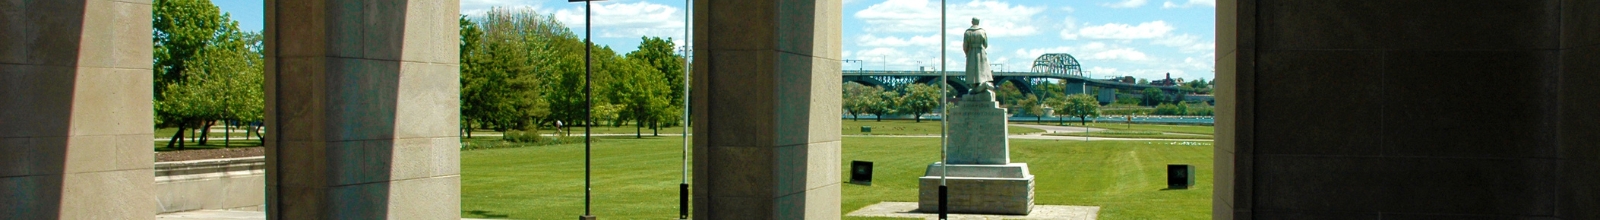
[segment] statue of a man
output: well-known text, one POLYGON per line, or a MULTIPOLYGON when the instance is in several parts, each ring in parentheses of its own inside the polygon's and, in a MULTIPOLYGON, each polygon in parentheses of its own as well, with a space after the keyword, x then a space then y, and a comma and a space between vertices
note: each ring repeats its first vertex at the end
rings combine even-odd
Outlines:
POLYGON ((971 27, 965 31, 963 50, 966 55, 966 79, 972 84, 970 93, 977 93, 987 91, 993 88, 993 84, 991 82, 993 78, 989 67, 989 63, 985 51, 987 47, 987 39, 985 31, 979 27, 979 19, 973 18, 971 27))

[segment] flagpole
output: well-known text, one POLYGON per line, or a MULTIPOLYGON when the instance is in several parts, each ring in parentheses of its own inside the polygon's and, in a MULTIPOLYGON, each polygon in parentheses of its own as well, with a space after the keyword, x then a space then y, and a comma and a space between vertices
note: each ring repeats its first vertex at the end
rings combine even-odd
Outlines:
POLYGON ((948 82, 946 66, 947 59, 946 44, 947 40, 946 31, 947 20, 946 15, 947 12, 945 0, 940 0, 941 16, 939 34, 940 32, 940 46, 939 50, 941 55, 940 65, 941 83, 941 92, 940 97, 941 111, 941 170, 939 193, 939 220, 947 219, 948 212, 947 208, 948 198, 946 179, 948 171, 948 157, 947 153, 948 143, 948 121, 950 117, 947 102, 949 101, 944 98, 947 93, 948 82))
POLYGON ((689 185, 687 181, 689 169, 688 166, 688 155, 690 146, 689 127, 689 100, 690 96, 689 89, 690 63, 689 59, 691 51, 689 46, 690 26, 690 9, 691 0, 685 0, 685 28, 683 42, 684 55, 683 78, 684 87, 683 92, 683 110, 682 125, 683 129, 682 134, 683 141, 682 160, 682 178, 680 184, 680 208, 679 219, 684 220, 688 219, 689 197, 689 185))

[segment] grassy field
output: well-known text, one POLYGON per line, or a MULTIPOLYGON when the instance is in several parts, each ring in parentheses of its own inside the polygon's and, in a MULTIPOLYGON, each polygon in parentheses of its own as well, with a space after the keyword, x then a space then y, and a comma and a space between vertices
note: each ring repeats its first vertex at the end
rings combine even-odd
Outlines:
MULTIPOLYGON (((1036 179, 1036 204, 1101 206, 1100 219, 1204 219, 1210 217, 1212 150, 1209 142, 1094 141, 1012 140, 1012 161, 1028 163, 1036 179), (1172 163, 1192 164, 1199 168, 1196 179, 1201 183, 1189 190, 1165 190, 1165 165, 1172 163)), ((462 151, 462 215, 469 218, 563 219, 582 214, 583 144, 462 151)), ((594 145, 593 213, 607 219, 672 219, 677 213, 677 186, 681 177, 681 141, 680 137, 632 138, 600 138, 594 145)), ((884 201, 916 201, 916 179, 930 162, 938 160, 937 138, 864 137, 846 137, 843 141, 842 163, 846 169, 851 160, 874 161, 874 186, 844 184, 842 211, 847 213, 868 205, 884 201)))
MULTIPOLYGON (((881 121, 862 120, 858 121, 844 120, 841 124, 841 131, 843 135, 865 135, 870 133, 861 132, 861 126, 871 126, 873 131, 869 134, 876 135, 938 135, 941 129, 941 122, 930 120, 924 120, 920 123, 913 120, 887 120, 881 121)), ((1010 134, 1024 134, 1045 132, 1042 130, 1033 128, 1014 126, 1009 126, 1008 130, 1010 134)))
POLYGON ((1123 130, 1110 130, 1106 131, 1092 131, 1087 134, 1076 132, 1049 133, 1044 135, 1057 136, 1064 136, 1081 137, 1085 136, 1094 137, 1117 138, 1139 138, 1162 139, 1182 139, 1211 140, 1214 136, 1205 135, 1178 133, 1165 133, 1157 131, 1123 130))
MULTIPOLYGON (((1183 125, 1173 125, 1151 124, 1136 124, 1114 123, 1088 123, 1087 127, 1103 128, 1115 130, 1133 130, 1156 131, 1175 133, 1197 134, 1210 135, 1214 135, 1214 126, 1183 125)), ((1071 126, 1081 126, 1076 124, 1075 124, 1071 126)))
MULTIPOLYGON (((263 143, 253 135, 249 136, 249 140, 239 139, 246 137, 244 130, 240 129, 234 129, 231 133, 227 132, 212 132, 209 136, 210 138, 205 145, 200 145, 196 142, 186 141, 185 149, 211 149, 220 148, 255 147, 262 146, 263 143), (233 140, 225 141, 221 138, 226 135, 236 138, 233 140)), ((156 151, 173 151, 177 148, 167 148, 170 139, 177 130, 176 128, 164 128, 155 130, 153 145, 156 151)), ((215 129, 220 130, 222 126, 214 126, 215 129)), ((187 140, 191 138, 186 134, 184 139, 187 140)))

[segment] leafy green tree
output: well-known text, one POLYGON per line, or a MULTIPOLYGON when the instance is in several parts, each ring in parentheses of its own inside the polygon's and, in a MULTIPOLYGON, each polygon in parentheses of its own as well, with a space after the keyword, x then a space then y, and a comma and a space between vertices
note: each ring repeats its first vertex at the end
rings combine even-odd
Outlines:
POLYGON ((1142 99, 1143 105, 1148 106, 1154 106, 1165 102, 1164 93, 1160 89, 1156 88, 1148 88, 1142 91, 1142 99))
POLYGON ((636 137, 642 137, 642 128, 649 123, 655 128, 654 124, 664 117, 659 113, 664 109, 668 109, 672 106, 670 102, 671 94, 670 88, 654 69, 648 65, 646 60, 626 58, 615 63, 613 75, 616 80, 612 81, 607 94, 608 99, 621 106, 619 113, 619 119, 634 122, 636 129, 636 137))
POLYGON ((905 94, 901 98, 900 105, 904 113, 912 114, 916 122, 920 123, 920 116, 931 112, 939 106, 940 92, 938 87, 931 86, 924 84, 913 84, 908 86, 905 94))
POLYGON ((871 102, 872 112, 876 116, 876 121, 880 121, 885 117, 889 115, 897 114, 899 110, 899 92, 885 90, 878 93, 877 97, 871 102))
MULTIPOLYGON (((551 85, 563 83, 561 77, 575 73, 581 77, 582 69, 581 44, 577 43, 576 37, 550 15, 540 14, 532 10, 495 8, 475 19, 461 19, 462 41, 462 116, 469 129, 478 126, 490 127, 496 130, 524 129, 542 124, 553 124, 554 120, 567 119, 558 116, 572 116, 572 109, 559 109, 556 105, 572 99, 552 99, 553 93, 566 92, 551 85), (571 51, 578 51, 577 56, 571 51)), ((579 78, 576 102, 582 105, 581 78, 579 78)), ((577 109, 577 116, 582 116, 581 109, 577 109)))
POLYGON ((1036 123, 1042 122, 1042 117, 1044 113, 1042 102, 1038 97, 1032 94, 1028 94, 1021 100, 1017 101, 1017 105, 1013 107, 1025 113, 1030 114, 1036 117, 1036 123))
POLYGON ((843 96, 841 100, 843 109, 852 116, 852 120, 857 120, 860 114, 871 112, 873 99, 881 90, 876 87, 868 86, 852 82, 848 82, 843 84, 842 94, 843 96))
MULTIPOLYGON (((264 80, 262 75, 263 65, 260 34, 238 30, 238 25, 208 1, 198 0, 158 0, 153 2, 154 80, 156 90, 153 94, 155 118, 157 127, 178 127, 168 146, 184 149, 183 135, 190 129, 206 131, 220 120, 259 121, 263 116, 264 100, 262 88, 264 80)), ((210 132, 199 132, 198 143, 204 145, 210 132)))
POLYGON ((685 85, 684 72, 684 57, 676 52, 676 47, 671 38, 647 37, 642 37, 641 42, 636 51, 626 54, 628 58, 637 60, 646 64, 653 69, 656 76, 655 78, 664 79, 671 92, 668 94, 670 103, 679 103, 677 105, 682 105, 684 96, 683 91, 685 85))
POLYGON ((1085 124, 1086 126, 1087 117, 1100 117, 1098 101, 1093 96, 1085 94, 1075 94, 1067 97, 1056 106, 1055 113, 1060 116, 1075 117, 1080 117, 1080 124, 1085 124))
POLYGON ((1016 85, 1015 85, 1009 81, 1003 81, 996 85, 995 91, 996 99, 1004 106, 1015 106, 1019 100, 1025 98, 1016 85))

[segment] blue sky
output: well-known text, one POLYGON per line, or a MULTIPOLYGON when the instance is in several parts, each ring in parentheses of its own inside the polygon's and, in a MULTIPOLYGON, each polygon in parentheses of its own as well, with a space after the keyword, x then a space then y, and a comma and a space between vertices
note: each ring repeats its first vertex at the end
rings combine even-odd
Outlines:
MULTIPOLYGON (((977 16, 990 36, 988 52, 992 63, 1001 64, 1009 71, 1026 71, 1038 55, 1046 53, 1069 53, 1078 58, 1084 69, 1098 79, 1113 76, 1131 76, 1155 79, 1171 72, 1173 78, 1213 78, 1215 0, 948 0, 947 39, 948 69, 959 70, 965 65, 959 45, 962 31, 970 26, 970 19, 977 16)), ((927 0, 843 0, 843 51, 845 59, 864 60, 863 64, 843 63, 845 69, 892 70, 913 70, 921 66, 936 68, 939 55, 939 2, 927 0)), ((624 53, 635 50, 641 36, 670 37, 681 44, 683 36, 684 0, 613 0, 594 3, 595 41, 624 53)), ((556 0, 461 0, 462 14, 480 14, 492 7, 510 7, 530 9, 541 13, 552 14, 582 36, 583 4, 556 0)), ((221 0, 213 2, 241 22, 242 29, 260 31, 262 26, 262 0, 221 0)))

